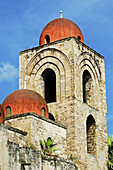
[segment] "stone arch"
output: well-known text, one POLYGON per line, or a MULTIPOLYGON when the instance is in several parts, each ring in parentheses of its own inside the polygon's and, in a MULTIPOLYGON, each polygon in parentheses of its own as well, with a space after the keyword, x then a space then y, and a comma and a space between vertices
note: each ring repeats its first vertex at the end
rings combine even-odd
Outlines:
POLYGON ((100 81, 101 77, 100 69, 99 68, 94 60, 91 55, 87 52, 84 52, 82 53, 78 56, 77 63, 76 62, 77 66, 79 66, 80 67, 84 65, 84 64, 88 64, 92 69, 95 74, 95 76, 96 76, 98 81, 100 81))
POLYGON ((97 90, 95 89, 98 89, 99 85, 98 81, 95 75, 95 74, 92 69, 89 65, 84 65, 81 69, 80 76, 81 74, 81 81, 82 85, 81 89, 83 89, 81 91, 82 101, 90 106, 95 107, 99 108, 98 107, 98 103, 100 102, 96 102, 99 100, 99 96, 98 98, 95 96, 99 95, 97 94, 97 90), (88 98, 87 102, 84 102, 83 91, 84 90, 83 87, 84 86, 83 79, 83 75, 85 71, 89 71, 88 72, 90 75, 91 79, 90 80, 90 84, 86 84, 89 85, 89 90, 88 95, 87 98, 88 96, 87 100, 88 98))
POLYGON ((92 90, 93 88, 92 94, 92 98, 89 103, 90 106, 95 107, 98 109, 99 107, 99 103, 98 101, 100 100, 100 96, 98 96, 97 89, 99 90, 99 82, 101 78, 101 75, 99 70, 95 62, 91 57, 88 52, 86 55, 86 53, 82 53, 81 56, 80 54, 77 60, 77 63, 76 63, 79 74, 80 75, 79 79, 80 85, 80 90, 79 94, 80 96, 80 100, 83 101, 83 73, 86 69, 88 71, 91 76, 92 80, 92 90))
POLYGON ((61 51, 57 49, 53 48, 48 48, 43 50, 42 50, 35 54, 33 58, 32 56, 32 58, 29 62, 26 67, 26 71, 27 75, 30 75, 32 71, 32 70, 34 67, 34 65, 37 65, 35 64, 46 56, 52 56, 58 59, 62 64, 65 63, 65 68, 66 66, 71 67, 70 62, 67 56, 61 51))
POLYGON ((54 65, 61 70, 62 74, 66 75, 64 74, 66 74, 66 70, 63 63, 56 58, 57 57, 51 56, 47 56, 37 62, 34 66, 32 71, 31 74, 35 74, 36 75, 40 68, 41 67, 47 63, 53 64, 54 65))
MULTIPOLYGON (((64 98, 66 95, 70 95, 71 91, 71 81, 69 81, 69 75, 71 75, 71 68, 70 63, 66 55, 61 52, 61 51, 54 49, 45 49, 36 54, 29 62, 26 68, 26 74, 29 80, 31 76, 34 77, 35 82, 37 82, 37 80, 41 80, 42 82, 41 77, 42 73, 45 69, 50 68, 55 72, 56 76, 56 80, 57 90, 56 88, 57 94, 57 101, 64 98), (66 86, 66 85, 68 81, 68 86, 66 86)), ((34 84, 38 87, 39 83, 36 85, 37 83, 34 84)), ((43 97, 43 92, 41 94, 43 97)), ((40 93, 40 92, 36 90, 36 91, 40 93)))
POLYGON ((96 155, 96 123, 94 117, 91 115, 90 114, 87 118, 86 123, 86 127, 87 141, 87 153, 94 154, 92 155, 96 155))
POLYGON ((65 91, 65 87, 66 85, 64 81, 61 81, 63 80, 61 79, 65 80, 65 75, 62 76, 62 79, 61 78, 61 72, 57 66, 52 63, 46 63, 42 65, 39 69, 36 75, 35 81, 36 91, 39 92, 44 98, 44 83, 43 79, 42 74, 44 71, 44 70, 48 69, 48 68, 53 70, 55 72, 56 76, 56 88, 57 86, 56 91, 56 101, 59 101, 62 97, 63 94, 64 96, 64 92, 61 93, 61 89, 64 88, 65 91))

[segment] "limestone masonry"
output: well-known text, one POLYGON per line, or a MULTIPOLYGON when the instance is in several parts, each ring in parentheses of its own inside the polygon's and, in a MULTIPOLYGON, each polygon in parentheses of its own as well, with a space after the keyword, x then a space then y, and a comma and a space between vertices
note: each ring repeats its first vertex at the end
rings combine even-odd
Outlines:
POLYGON ((71 170, 77 169, 84 170, 84 169, 91 170, 107 170, 107 138, 106 115, 107 111, 106 100, 105 72, 104 57, 83 43, 83 37, 82 33, 76 24, 69 22, 71 21, 60 17, 53 22, 51 22, 43 29, 40 39, 40 46, 25 50, 19 53, 19 89, 20 97, 18 97, 18 91, 14 92, 16 96, 15 100, 11 98, 12 94, 7 97, 0 108, 0 122, 1 120, 0 129, 1 136, 0 143, 0 169, 3 170, 27 169, 38 170, 53 170, 55 169, 60 170, 64 169, 71 170), (57 156, 42 156, 40 151, 41 151, 39 140, 46 139, 50 136, 57 145, 58 150, 56 153, 57 156), (44 99, 39 99, 39 93, 44 99), (67 23, 67 29, 63 29, 65 25, 67 23), (28 100, 30 93, 30 103, 28 100), (36 91, 36 95, 32 93, 36 91), (33 107, 37 109, 32 110, 33 107), (59 25, 59 19, 61 24, 59 25), (27 90, 25 95, 26 88, 27 90))

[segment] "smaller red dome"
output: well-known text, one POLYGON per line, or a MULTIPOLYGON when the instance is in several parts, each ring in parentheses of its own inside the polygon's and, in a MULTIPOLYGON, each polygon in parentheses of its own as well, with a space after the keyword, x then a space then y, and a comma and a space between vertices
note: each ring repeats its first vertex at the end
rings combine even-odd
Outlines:
POLYGON ((23 90, 18 90, 14 92, 7 96, 5 100, 3 101, 2 105, 4 112, 4 117, 7 117, 7 113, 9 117, 10 115, 9 111, 10 113, 11 111, 11 115, 15 115, 23 113, 32 112, 37 113, 35 114, 41 115, 41 112, 44 112, 42 113, 46 118, 50 117, 48 115, 48 108, 46 102, 41 95, 34 91, 25 89, 21 89, 23 90))
POLYGON ((55 19, 48 23, 43 30, 40 36, 40 40, 39 44, 42 45, 46 44, 47 43, 52 42, 66 38, 73 36, 78 39, 82 42, 83 42, 83 35, 79 27, 72 21, 68 19, 64 18, 58 18, 56 19, 55 19))

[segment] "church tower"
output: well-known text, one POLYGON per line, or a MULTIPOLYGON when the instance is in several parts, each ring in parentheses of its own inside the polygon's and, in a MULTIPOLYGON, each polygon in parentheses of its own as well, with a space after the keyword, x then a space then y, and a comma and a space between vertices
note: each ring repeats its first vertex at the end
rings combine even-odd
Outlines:
POLYGON ((107 163, 107 144, 106 111, 107 113, 106 104, 106 95, 105 76, 104 57, 89 47, 85 43, 84 45, 83 35, 79 27, 72 21, 68 19, 64 18, 58 18, 48 23, 43 30, 40 36, 40 42, 39 46, 20 52, 19 57, 19 89, 29 89, 37 92, 43 97, 44 97, 48 105, 49 111, 49 118, 53 120, 63 124, 67 126, 67 137, 66 141, 67 151, 68 157, 72 156, 78 164, 81 169, 95 170, 100 169, 107 169, 106 165, 107 163))

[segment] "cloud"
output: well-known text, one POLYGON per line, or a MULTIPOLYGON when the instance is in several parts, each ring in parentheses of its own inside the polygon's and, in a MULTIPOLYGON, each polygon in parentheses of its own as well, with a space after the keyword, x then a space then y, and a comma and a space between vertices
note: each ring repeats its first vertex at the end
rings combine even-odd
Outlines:
POLYGON ((0 66, 0 82, 5 81, 9 82, 13 82, 18 76, 18 69, 13 65, 9 63, 1 63, 0 66))

